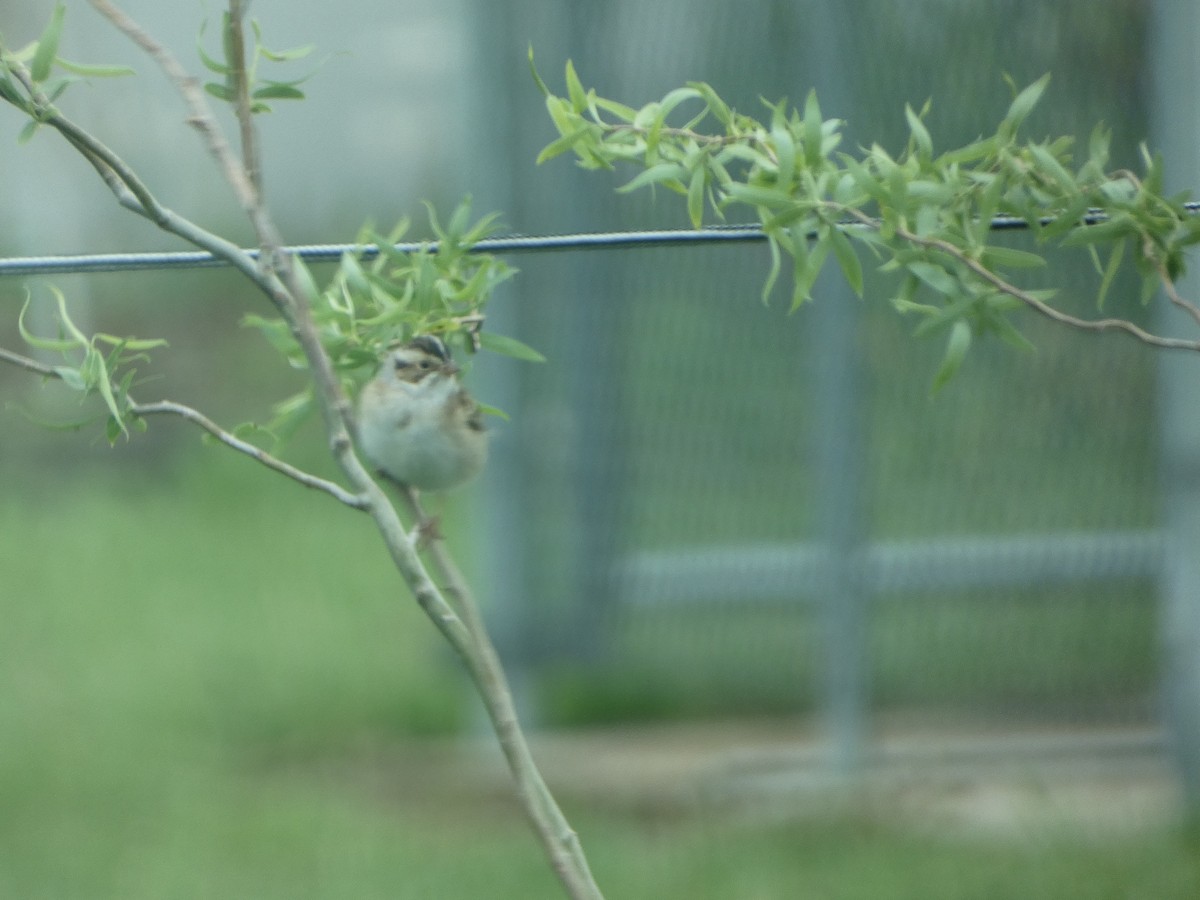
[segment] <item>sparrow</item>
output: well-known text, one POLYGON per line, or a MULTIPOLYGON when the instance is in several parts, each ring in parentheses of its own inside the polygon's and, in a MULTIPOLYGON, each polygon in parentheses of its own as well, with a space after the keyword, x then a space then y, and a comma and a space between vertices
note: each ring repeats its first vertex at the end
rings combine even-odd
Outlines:
POLYGON ((433 335, 421 335, 387 353, 375 377, 364 386, 358 397, 357 419, 359 447, 368 461, 389 478, 411 489, 422 491, 443 491, 468 481, 482 469, 487 456, 487 439, 480 407, 458 380, 460 371, 443 341, 433 335))

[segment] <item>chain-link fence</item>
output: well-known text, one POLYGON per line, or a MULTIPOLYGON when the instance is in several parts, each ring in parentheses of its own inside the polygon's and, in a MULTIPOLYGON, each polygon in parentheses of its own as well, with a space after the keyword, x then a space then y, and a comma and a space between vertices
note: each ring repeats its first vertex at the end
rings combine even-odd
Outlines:
MULTIPOLYGON (((522 425, 491 482, 534 533, 531 546, 503 545, 496 555, 512 579, 498 591, 498 622, 511 628, 508 653, 532 668, 534 694, 550 718, 801 710, 819 702, 830 715, 844 760, 861 752, 865 716, 876 707, 959 709, 974 715, 1139 721, 1154 716, 1158 679, 1155 586, 1162 562, 1154 355, 1130 341, 1079 334, 1036 320, 1020 324, 1039 349, 1025 355, 999 342, 977 346, 961 374, 934 398, 928 392, 941 346, 911 337, 912 326, 889 307, 886 281, 875 278, 861 303, 830 278, 818 288, 816 304, 789 315, 782 291, 766 308, 758 301, 767 261, 761 246, 575 253, 523 261, 517 331, 552 356, 550 365, 513 390, 522 425)), ((1029 130, 1085 137, 1098 120, 1114 130, 1114 166, 1132 164, 1144 135, 1146 5, 1020 2, 930 3, 895 4, 715 3, 518 5, 481 20, 496 59, 532 34, 542 75, 555 78, 566 56, 600 93, 638 106, 691 79, 705 79, 741 110, 817 88, 824 113, 848 119, 851 139, 899 148, 905 138, 903 104, 937 98, 926 123, 942 148, 965 143, 992 127, 1010 99, 1002 72, 1020 86, 1051 70, 1053 85, 1029 130)), ((684 224, 672 195, 611 195, 628 174, 578 173, 561 159, 531 177, 526 163, 552 135, 540 108, 521 101, 520 74, 495 81, 481 106, 512 140, 486 158, 511 167, 498 205, 511 210, 517 231, 684 224)), ((1063 259, 1048 270, 1066 302, 1086 311, 1096 280, 1087 259, 1063 259)), ((1109 311, 1136 318, 1144 314, 1131 292, 1117 290, 1109 311)))

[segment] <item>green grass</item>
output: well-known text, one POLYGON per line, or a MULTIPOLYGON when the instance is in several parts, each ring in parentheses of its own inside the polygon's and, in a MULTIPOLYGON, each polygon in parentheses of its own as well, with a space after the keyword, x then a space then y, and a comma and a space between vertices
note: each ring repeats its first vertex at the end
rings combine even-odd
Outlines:
MULTIPOLYGON (((559 895, 522 818, 510 802, 428 783, 419 756, 396 749, 421 745, 422 734, 451 732, 470 716, 461 676, 431 628, 397 587, 367 522, 326 499, 259 472, 250 464, 210 449, 196 463, 160 470, 149 485, 134 458, 111 470, 13 480, 0 520, 4 581, 0 609, 0 898, 118 898, 551 897, 559 895)), ((566 802, 589 847, 597 877, 613 897, 765 898, 806 896, 857 898, 1190 896, 1199 878, 1196 849, 1170 834, 1148 834, 1131 840, 953 839, 916 835, 895 824, 844 817, 801 824, 732 824, 712 810, 600 811, 568 793, 566 802)), ((699 659, 752 659, 758 636, 718 634, 715 621, 706 639, 667 642, 661 663, 700 673, 699 659)), ((749 668, 724 699, 743 703, 763 669, 749 668)), ((657 700, 662 715, 694 686, 685 679, 657 700)), ((880 649, 887 665, 903 667, 894 634, 880 649)), ((729 712, 716 703, 692 714, 729 712)), ((709 682, 733 670, 716 665, 709 682)))
MULTIPOLYGON (((411 786, 422 779, 420 759, 398 755, 394 766, 418 771, 379 775, 362 761, 461 727, 475 715, 458 666, 397 582, 366 519, 217 449, 179 452, 180 431, 158 424, 103 467, 87 469, 85 439, 52 434, 34 451, 7 444, 0 536, 0 898, 540 897, 558 894, 519 812, 494 800, 411 786)), ((920 365, 932 370, 938 350, 872 318, 868 351, 891 347, 906 378, 879 371, 870 470, 880 492, 869 515, 879 536, 1152 525, 1153 452, 1145 404, 1109 409, 1115 393, 1074 357, 1043 351, 1028 364, 983 351, 955 384, 917 416, 911 398, 926 403, 920 365)), ((601 882, 613 897, 769 898, 816 897, 1190 897, 1197 880, 1196 849, 1165 833, 1103 844, 1078 838, 952 841, 854 817, 800 825, 732 825, 712 813, 625 814, 567 796, 601 882)), ((694 318, 686 344, 702 368, 677 371, 653 392, 632 392, 633 413, 660 429, 630 449, 623 545, 649 548, 726 540, 806 538, 811 527, 812 474, 803 450, 804 393, 752 392, 747 383, 801 384, 806 371, 778 324, 783 313, 770 309, 732 345, 758 365, 711 384, 709 364, 730 350, 734 322, 694 318)), ((1145 585, 1104 585, 1032 593, 910 598, 880 604, 872 621, 873 688, 877 705, 1060 710, 1143 699, 1153 691, 1155 622, 1145 585)), ((536 681, 548 721, 557 724, 812 711, 818 687, 819 624, 809 612, 731 605, 700 610, 639 614, 612 621, 610 665, 551 668, 536 681)), ((229 388, 227 422, 255 399, 229 388)), ((671 311, 643 324, 650 335, 666 330, 671 311)), ((1143 362, 1121 367, 1142 393, 1143 362)), ((571 534, 552 516, 541 529, 571 534)), ((10 411, 10 430, 32 429, 10 411)))

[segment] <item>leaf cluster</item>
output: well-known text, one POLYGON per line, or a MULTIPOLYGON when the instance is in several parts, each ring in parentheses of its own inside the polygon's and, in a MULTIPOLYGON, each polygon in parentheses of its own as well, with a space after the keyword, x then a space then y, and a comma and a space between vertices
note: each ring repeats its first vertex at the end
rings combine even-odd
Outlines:
MULTIPOLYGON (((385 236, 366 225, 357 237, 358 250, 344 255, 330 282, 321 289, 299 259, 291 261, 312 301, 311 317, 344 389, 351 392, 376 364, 387 347, 420 334, 436 334, 471 353, 483 348, 525 360, 541 361, 540 354, 516 340, 483 331, 483 309, 492 291, 515 272, 497 257, 475 251, 474 245, 493 231, 495 216, 472 221, 469 199, 458 206, 443 225, 432 207, 428 208, 433 240, 402 251, 397 245, 409 225, 404 221, 385 236)), ((116 75, 130 70, 65 62, 57 54, 66 11, 59 3, 41 37, 20 51, 8 52, 0 40, 0 97, 23 110, 31 118, 23 137, 43 122, 52 123, 91 160, 99 143, 64 121, 52 103, 78 75, 116 75), (68 77, 52 78, 56 67, 67 71, 68 77)), ((102 335, 86 338, 70 320, 60 296, 59 337, 50 339, 27 333, 22 322, 21 334, 31 346, 83 357, 54 371, 68 384, 86 394, 101 393, 108 409, 109 439, 126 432, 131 419, 124 368, 137 357, 128 354, 157 344, 102 335)), ((252 41, 227 12, 222 18, 223 63, 204 51, 202 29, 198 40, 201 63, 224 79, 204 86, 208 93, 222 100, 236 101, 239 85, 248 85, 251 114, 267 110, 266 99, 301 99, 300 79, 286 82, 258 78, 260 63, 284 63, 309 55, 310 46, 275 52, 265 45, 258 23, 251 22, 252 41)), ((239 429, 281 438, 294 429, 315 406, 312 385, 279 404, 268 426, 246 425, 239 429)), ((286 318, 247 315, 244 323, 258 328, 291 365, 304 369, 308 360, 286 318)), ((131 202, 161 225, 167 212, 149 209, 150 193, 109 151, 95 163, 107 181, 141 189, 131 202)))
MULTIPOLYGON (((373 371, 386 350, 419 334, 434 334, 468 354, 483 348, 529 361, 542 361, 542 356, 519 341, 483 330, 485 306, 493 290, 516 272, 498 257, 473 250, 474 245, 494 231, 494 214, 472 222, 470 200, 464 200, 443 225, 432 206, 426 205, 434 239, 408 251, 397 246, 409 228, 409 221, 402 221, 386 235, 367 225, 358 235, 356 251, 343 254, 333 278, 321 290, 299 260, 294 261, 309 286, 314 324, 347 392, 373 371)), ((252 314, 244 316, 244 323, 258 330, 296 368, 306 367, 305 355, 285 320, 252 314)), ((278 434, 287 434, 310 412, 313 401, 310 388, 278 404, 270 430, 278 434)))
POLYGON ((65 5, 58 3, 40 37, 17 51, 8 51, 0 37, 0 98, 24 111, 30 118, 19 134, 19 143, 27 142, 47 118, 55 112, 53 105, 72 84, 94 77, 110 77, 133 74, 133 70, 125 66, 83 64, 63 58, 58 52, 65 20, 65 5))
POLYGON ((287 80, 259 78, 258 70, 261 62, 286 63, 305 58, 315 50, 313 44, 282 50, 272 50, 264 44, 258 20, 250 20, 254 41, 244 54, 234 45, 237 33, 231 26, 230 13, 224 12, 222 18, 222 59, 215 58, 204 49, 203 40, 206 29, 203 25, 197 39, 197 50, 202 63, 209 71, 221 77, 222 81, 211 81, 204 84, 205 91, 217 99, 231 103, 236 102, 236 62, 245 59, 245 77, 250 99, 250 111, 255 114, 272 111, 267 100, 300 100, 306 97, 299 87, 312 76, 311 72, 299 78, 287 80))
POLYGON ((761 224, 769 244, 771 261, 761 296, 766 303, 788 258, 791 262, 793 310, 810 299, 816 278, 831 257, 854 292, 863 296, 865 257, 894 277, 893 305, 901 312, 921 316, 920 333, 948 332, 946 355, 934 385, 944 383, 960 365, 975 334, 992 333, 1019 347, 1030 346, 1011 321, 1011 311, 1026 305, 1045 313, 1054 289, 1022 289, 1014 283, 1017 271, 1044 269, 1046 253, 1017 250, 998 244, 992 224, 999 217, 1018 220, 1030 229, 1040 247, 1082 247, 1090 254, 1099 277, 1096 301, 1101 307, 1120 269, 1131 261, 1143 281, 1142 302, 1184 271, 1184 250, 1200 240, 1200 221, 1185 208, 1187 197, 1162 195, 1162 163, 1143 149, 1143 172, 1108 171, 1110 133, 1100 125, 1093 131, 1082 162, 1074 161, 1072 138, 1028 140, 1019 133, 1048 86, 1049 75, 1018 91, 993 133, 964 146, 939 151, 925 122, 931 106, 904 109, 909 135, 905 148, 895 156, 876 143, 852 153, 842 151, 843 121, 823 116, 815 93, 810 92, 801 108, 763 101, 765 114, 756 118, 735 111, 707 83, 691 83, 637 109, 585 90, 571 63, 566 63, 565 96, 551 92, 534 67, 533 73, 559 137, 542 149, 539 163, 571 151, 581 167, 612 169, 627 163, 642 169, 617 190, 661 187, 682 196, 693 228, 747 207, 761 224))
MULTIPOLYGON (((147 351, 167 345, 165 340, 114 336, 102 333, 86 336, 73 322, 68 313, 64 296, 55 287, 49 287, 57 302, 58 334, 54 337, 44 337, 33 334, 27 328, 24 321, 29 304, 28 297, 18 318, 19 333, 25 342, 34 348, 60 354, 64 363, 50 367, 62 382, 80 394, 81 403, 98 394, 105 405, 105 434, 111 444, 123 435, 128 437, 130 425, 140 430, 145 430, 145 421, 133 412, 129 391, 138 378, 136 364, 150 361, 147 351)), ((93 416, 62 427, 77 428, 93 421, 93 416)))

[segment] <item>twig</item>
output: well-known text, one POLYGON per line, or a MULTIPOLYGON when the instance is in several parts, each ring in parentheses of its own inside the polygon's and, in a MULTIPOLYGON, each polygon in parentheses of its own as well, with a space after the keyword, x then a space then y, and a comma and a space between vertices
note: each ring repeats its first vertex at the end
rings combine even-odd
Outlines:
MULTIPOLYGON (((337 484, 304 471, 241 439, 218 425, 198 410, 181 403, 166 400, 150 403, 139 403, 126 394, 129 414, 138 417, 173 414, 194 424, 230 448, 293 480, 306 487, 326 493, 347 506, 361 510, 367 505, 365 498, 347 491, 337 484)), ((28 371, 49 378, 62 379, 62 374, 58 369, 0 347, 0 360, 28 371)))
POLYGON ((1167 271, 1165 264, 1147 252, 1146 257, 1151 260, 1159 276, 1164 291, 1170 302, 1181 309, 1200 325, 1200 308, 1180 295, 1173 280, 1167 271))
POLYGON ((61 374, 52 367, 4 349, 0 347, 0 360, 24 369, 30 372, 50 378, 61 378, 61 374))
POLYGON ((92 6, 154 60, 175 85, 188 107, 190 115, 188 122, 202 134, 211 154, 218 163, 244 210, 253 217, 256 206, 257 195, 247 174, 242 168, 220 129, 196 78, 189 73, 166 47, 152 37, 131 18, 107 0, 89 0, 92 6))
MULTIPOLYGON (((578 837, 559 807, 535 763, 519 723, 515 707, 498 655, 468 584, 440 536, 434 534, 426 545, 428 554, 444 583, 444 590, 454 599, 456 607, 474 643, 475 651, 471 661, 477 681, 489 686, 482 694, 489 717, 497 734, 511 772, 518 785, 518 795, 556 870, 572 897, 591 898, 600 896, 578 837)), ((417 523, 428 521, 417 492, 401 485, 403 494, 417 523)))
POLYGON ((197 426, 233 450, 248 456, 269 468, 292 479, 306 487, 327 493, 342 503, 354 509, 363 510, 368 502, 365 497, 347 491, 338 484, 303 471, 283 461, 252 444, 241 439, 217 425, 197 410, 177 402, 166 400, 144 404, 131 401, 129 409, 133 415, 141 417, 167 414, 181 417, 197 426))
MULTIPOLYGON (((282 242, 245 166, 239 165, 222 136, 200 88, 166 49, 106 0, 91 0, 92 4, 153 57, 175 83, 193 113, 189 123, 200 130, 250 218, 261 247, 258 272, 251 279, 264 290, 287 321, 308 360, 332 455, 363 501, 361 508, 372 516, 397 569, 424 610, 465 663, 490 713, 500 742, 517 782, 518 792, 559 879, 573 899, 592 900, 602 897, 590 874, 574 831, 569 828, 534 764, 518 724, 504 674, 488 638, 480 632, 477 614, 471 625, 465 624, 436 587, 389 500, 354 453, 350 437, 354 424, 351 409, 312 320, 310 302, 289 258, 281 252, 282 242)), ((236 96, 247 94, 245 60, 231 62, 236 96)), ((240 128, 253 131, 249 103, 237 105, 240 128)), ((241 0, 231 0, 231 21, 241 16, 241 0)), ((466 588, 459 575, 456 591, 466 588)))
POLYGON ((245 38, 243 21, 245 12, 241 0, 230 0, 229 25, 231 44, 231 63, 233 67, 232 78, 237 87, 235 100, 242 148, 243 167, 260 203, 264 202, 261 162, 258 146, 257 133, 253 125, 249 78, 245 63, 245 38))
MULTIPOLYGON (((914 245, 937 250, 951 257, 999 291, 1020 301, 1038 313, 1056 322, 1086 331, 1122 331, 1149 345, 1165 349, 1181 349, 1200 352, 1200 341, 1159 336, 1146 331, 1128 320, 1112 318, 1093 320, 1082 319, 1055 309, 1031 293, 1016 286, 997 275, 977 260, 972 258, 956 245, 942 239, 923 237, 897 225, 894 230, 897 236, 914 245)), ((853 218, 861 224, 876 231, 880 229, 880 221, 857 209, 840 204, 825 204, 853 218)), ((1187 309, 1191 305, 1180 299, 1180 303, 1187 309)), ((1164 287, 1170 285, 1170 279, 1164 279, 1164 287)), ((1196 319, 1200 323, 1200 313, 1196 319)))

